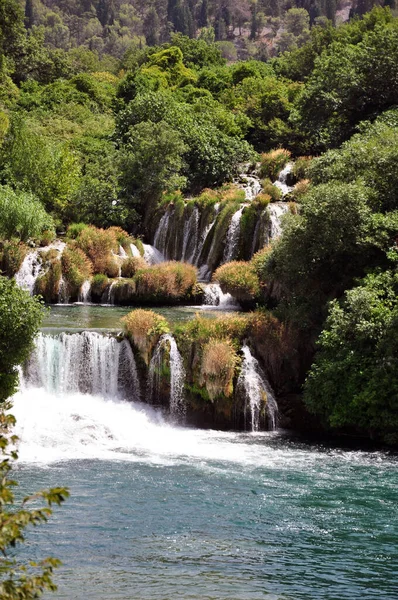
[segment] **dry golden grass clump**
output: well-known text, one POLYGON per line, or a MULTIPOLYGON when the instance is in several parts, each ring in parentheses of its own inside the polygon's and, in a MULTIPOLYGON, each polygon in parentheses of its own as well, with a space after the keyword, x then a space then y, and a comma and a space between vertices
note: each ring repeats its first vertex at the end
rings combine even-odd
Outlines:
POLYGON ((302 179, 296 183, 292 191, 292 195, 295 201, 300 201, 301 198, 308 192, 310 184, 310 180, 308 179, 302 179))
POLYGON ((223 293, 229 293, 239 301, 253 301, 259 296, 261 291, 260 282, 254 267, 251 263, 243 261, 233 261, 223 265, 217 269, 213 276, 213 280, 219 282, 223 293))
POLYGON ((28 247, 22 242, 15 240, 11 240, 9 241, 4 241, 0 243, 0 273, 9 277, 13 277, 18 271, 28 251, 28 247))
POLYGON ((117 277, 119 270, 119 266, 112 252, 118 254, 118 243, 114 231, 101 229, 91 226, 83 228, 76 239, 76 244, 86 255, 91 261, 93 265, 93 270, 95 274, 103 273, 111 277, 117 277))
POLYGON ((178 299, 183 297, 191 293, 197 281, 197 272, 195 267, 188 264, 171 261, 149 267, 145 269, 138 271, 135 276, 137 288, 137 294, 144 298, 159 299, 163 299, 167 298, 178 299))
POLYGON ((71 246, 67 246, 64 250, 61 257, 62 271, 64 278, 67 282, 72 296, 76 295, 84 282, 85 281, 90 278, 93 272, 93 267, 91 262, 80 248, 71 246))
POLYGON ((140 270, 148 268, 147 262, 141 257, 133 257, 122 260, 124 261, 121 264, 121 277, 131 278, 140 270))
POLYGON ((138 309, 132 311, 122 319, 125 331, 127 335, 139 351, 145 363, 149 365, 152 352, 162 334, 169 332, 169 327, 167 321, 161 316, 150 310, 138 309))
POLYGON ((200 374, 200 384, 205 386, 211 400, 213 400, 218 396, 223 395, 227 397, 231 396, 233 392, 233 381, 236 367, 239 362, 239 358, 235 350, 232 340, 228 338, 221 340, 211 338, 205 346, 203 352, 200 374))
POLYGON ((274 181, 276 180, 279 174, 287 164, 291 157, 291 152, 285 149, 280 148, 261 155, 261 163, 260 172, 263 177, 267 177, 274 181))

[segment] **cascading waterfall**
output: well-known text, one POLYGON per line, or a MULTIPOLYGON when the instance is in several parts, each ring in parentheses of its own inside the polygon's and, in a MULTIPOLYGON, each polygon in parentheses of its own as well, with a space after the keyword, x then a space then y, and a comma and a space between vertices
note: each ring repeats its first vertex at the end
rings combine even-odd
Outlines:
POLYGON ((292 172, 293 167, 293 163, 289 162, 280 173, 278 178, 274 183, 274 185, 280 189, 282 193, 282 196, 286 196, 288 194, 292 191, 293 187, 286 184, 288 175, 292 172))
POLYGON ((170 334, 164 334, 161 337, 155 350, 149 367, 148 378, 148 390, 150 394, 151 401, 159 401, 160 373, 163 356, 167 343, 169 347, 170 365, 170 398, 169 405, 171 414, 176 417, 183 417, 186 411, 184 393, 185 372, 183 361, 175 340, 170 334))
POLYGON ((254 433, 259 430, 260 418, 262 406, 265 402, 267 413, 269 430, 275 430, 277 426, 277 421, 278 407, 272 390, 256 358, 252 355, 248 346, 242 346, 243 359, 241 372, 238 379, 237 388, 243 392, 246 402, 246 406, 250 413, 251 423, 251 429, 254 433))
POLYGON ((245 193, 245 200, 249 202, 255 199, 258 194, 260 193, 262 188, 260 180, 257 176, 242 174, 239 179, 235 180, 234 181, 238 188, 243 189, 245 193))
POLYGON ((140 252, 135 244, 131 243, 130 245, 130 249, 131 251, 132 257, 137 258, 141 257, 141 256, 140 252))
POLYGON ((217 283, 213 283, 207 285, 205 289, 204 301, 204 305, 211 307, 216 307, 221 310, 239 310, 240 308, 239 304, 236 299, 234 299, 232 295, 228 293, 223 293, 219 284, 217 283))
POLYGON ((243 210, 242 206, 238 211, 236 211, 232 217, 227 234, 226 244, 224 254, 223 261, 224 263, 232 261, 235 257, 239 241, 240 231, 240 224, 243 210))
POLYGON ((102 295, 101 300, 101 304, 113 305, 114 304, 115 292, 115 287, 117 283, 116 281, 113 281, 104 292, 102 295))
POLYGON ((149 265, 153 265, 162 263, 166 260, 164 256, 158 249, 153 246, 149 244, 143 244, 144 250, 144 258, 149 265))
POLYGON ((197 250, 198 239, 198 235, 199 217, 200 217, 198 208, 195 206, 191 214, 189 219, 184 223, 183 240, 182 256, 180 260, 185 261, 192 263, 197 250))
POLYGON ((91 292, 91 284, 90 280, 86 280, 82 285, 79 292, 78 297, 78 302, 85 304, 90 302, 91 292))
POLYGON ((170 214, 168 210, 167 210, 160 220, 159 224, 154 237, 153 246, 161 252, 165 257, 166 253, 166 248, 168 228, 169 226, 170 214))
POLYGON ((58 241, 48 246, 31 251, 25 257, 18 272, 15 274, 15 279, 18 286, 29 291, 30 295, 33 295, 36 281, 43 271, 43 266, 42 255, 50 250, 58 250, 60 259, 65 246, 65 243, 58 241))
POLYGON ((119 257, 123 259, 126 259, 128 256, 126 252, 122 246, 120 244, 119 249, 119 257))
POLYGON ((269 227, 269 239, 273 239, 280 236, 282 232, 281 224, 281 220, 283 216, 289 211, 289 207, 287 203, 271 203, 268 207, 269 214, 270 218, 269 227))
POLYGON ((22 381, 22 388, 39 387, 52 394, 59 395, 78 393, 98 395, 104 397, 134 400, 139 401, 141 397, 140 388, 134 356, 127 340, 119 341, 114 337, 86 331, 82 333, 51 335, 40 334, 36 341, 35 348, 24 370, 22 381))

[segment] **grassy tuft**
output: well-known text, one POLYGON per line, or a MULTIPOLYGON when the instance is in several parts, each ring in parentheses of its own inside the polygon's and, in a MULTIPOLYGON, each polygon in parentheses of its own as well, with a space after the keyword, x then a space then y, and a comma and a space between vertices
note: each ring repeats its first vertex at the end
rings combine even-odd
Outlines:
POLYGON ((161 316, 150 310, 137 309, 132 311, 121 320, 126 334, 139 351, 145 363, 149 365, 151 354, 161 335, 169 332, 169 327, 167 321, 161 316))
POLYGON ((280 148, 261 155, 261 163, 260 170, 261 176, 269 178, 274 181, 278 178, 279 174, 287 164, 289 162, 291 155, 290 151, 280 148))
POLYGON ((255 270, 251 263, 243 261, 233 261, 219 267, 213 275, 213 280, 219 282, 223 293, 229 293, 239 301, 244 302, 254 302, 260 295, 261 291, 260 282, 255 270))
POLYGON ((231 396, 233 392, 233 382, 236 368, 239 363, 239 358, 233 344, 232 340, 228 338, 221 340, 211 338, 205 346, 203 352, 200 373, 200 383, 205 386, 211 400, 213 400, 218 396, 223 395, 227 397, 231 396))
POLYGON ((134 257, 130 258, 124 259, 121 265, 121 277, 131 278, 140 270, 147 268, 148 266, 146 262, 143 258, 139 257, 134 257))

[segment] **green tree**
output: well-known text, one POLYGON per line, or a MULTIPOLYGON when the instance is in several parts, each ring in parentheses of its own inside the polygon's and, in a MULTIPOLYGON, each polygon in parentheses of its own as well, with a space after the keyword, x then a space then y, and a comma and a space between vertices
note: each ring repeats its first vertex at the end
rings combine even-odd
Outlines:
POLYGON ((179 175, 183 165, 182 156, 186 148, 178 132, 167 123, 163 121, 155 123, 149 121, 139 123, 129 129, 120 159, 122 193, 128 206, 145 217, 146 222, 150 219, 163 191, 176 189, 184 185, 185 179, 179 175))
POLYGON ((327 424, 333 427, 347 427, 391 443, 398 443, 398 335, 398 273, 394 268, 383 273, 369 275, 361 285, 347 292, 342 302, 333 301, 330 305, 329 315, 318 343, 319 349, 305 386, 305 401, 311 411, 321 416, 327 424))

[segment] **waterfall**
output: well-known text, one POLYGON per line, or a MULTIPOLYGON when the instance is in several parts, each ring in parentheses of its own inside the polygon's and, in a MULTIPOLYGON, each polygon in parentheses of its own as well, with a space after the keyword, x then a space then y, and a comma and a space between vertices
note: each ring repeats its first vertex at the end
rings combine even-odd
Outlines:
POLYGON ((117 341, 114 337, 86 331, 82 333, 51 335, 40 334, 36 341, 35 348, 24 370, 22 381, 22 388, 37 387, 43 388, 47 392, 58 395, 78 393, 99 395, 105 397, 136 400, 140 400, 141 394, 134 356, 127 340, 117 341))
POLYGON ((43 266, 42 255, 50 250, 57 250, 59 253, 59 258, 61 258, 62 253, 66 244, 58 241, 48 246, 31 251, 25 257, 18 272, 15 275, 15 279, 18 286, 29 291, 30 295, 33 295, 36 281, 43 271, 43 266))
POLYGON ((281 224, 281 220, 282 216, 288 212, 289 208, 288 203, 271 203, 268 207, 269 214, 270 218, 269 227, 269 239, 273 239, 280 236, 282 232, 281 224))
POLYGON ((262 188, 261 183, 258 177, 252 175, 242 174, 238 179, 234 180, 234 182, 238 188, 242 189, 245 193, 245 197, 246 201, 250 202, 255 199, 258 194, 260 193, 262 188))
POLYGON ((280 173, 278 178, 274 183, 274 185, 280 189, 282 193, 282 196, 285 196, 291 192, 293 188, 292 186, 288 186, 286 182, 287 181, 287 177, 292 171, 293 167, 293 163, 289 162, 280 173))
POLYGON ((208 306, 215 307, 222 310, 239 310, 240 308, 239 304, 235 298, 229 293, 224 294, 221 289, 220 285, 217 283, 213 283, 207 285, 205 289, 204 301, 204 305, 208 306))
POLYGON ((117 282, 118 281, 112 281, 112 282, 105 290, 102 295, 101 300, 101 304, 113 305, 114 303, 115 291, 115 286, 117 282))
POLYGON ((143 244, 144 250, 144 258, 149 265, 153 265, 162 263, 166 260, 164 256, 158 249, 153 246, 149 244, 143 244))
POLYGON ((195 206, 191 214, 189 219, 184 223, 183 238, 183 245, 182 252, 181 261, 193 262, 193 259, 197 251, 198 238, 199 214, 199 209, 195 206))
POLYGON ((137 258, 141 257, 141 256, 140 252, 135 244, 131 243, 130 246, 131 253, 132 257, 137 258))
POLYGON ((58 295, 58 303, 63 304, 68 304, 70 299, 69 292, 68 284, 67 283, 64 279, 62 275, 59 282, 58 295))
POLYGON ((122 259, 124 259, 128 257, 127 253, 121 245, 119 245, 119 257, 122 259))
POLYGON ((159 400, 160 377, 160 372, 165 345, 169 343, 170 353, 170 398, 169 402, 170 412, 173 416, 179 417, 184 416, 186 410, 185 405, 184 391, 185 371, 182 358, 179 352, 174 338, 169 334, 165 334, 161 336, 150 363, 148 375, 148 390, 150 394, 150 400, 154 399, 159 400))
POLYGON ((153 246, 157 249, 164 255, 166 256, 166 246, 168 230, 170 215, 169 210, 167 210, 160 220, 158 227, 155 234, 154 239, 153 246))
POLYGON ((230 225, 227 234, 226 243, 223 260, 224 263, 232 261, 235 257, 239 241, 240 231, 240 223, 243 210, 242 206, 232 217, 230 225))
POLYGON ((243 392, 246 403, 246 409, 249 409, 251 420, 251 429, 254 433, 259 430, 260 418, 262 406, 265 402, 268 420, 268 429, 275 430, 277 426, 277 421, 278 407, 271 388, 256 358, 251 353, 247 345, 242 347, 243 359, 242 367, 237 384, 237 388, 243 392))
POLYGON ((91 284, 90 280, 86 280, 82 285, 79 292, 78 297, 78 302, 83 303, 85 304, 90 302, 91 296, 91 284))

